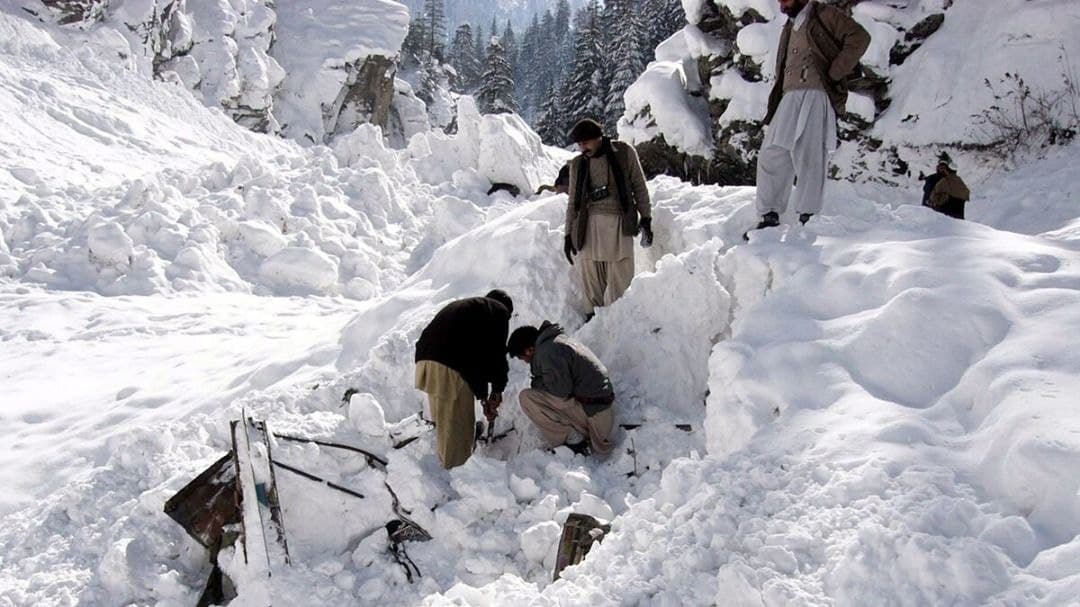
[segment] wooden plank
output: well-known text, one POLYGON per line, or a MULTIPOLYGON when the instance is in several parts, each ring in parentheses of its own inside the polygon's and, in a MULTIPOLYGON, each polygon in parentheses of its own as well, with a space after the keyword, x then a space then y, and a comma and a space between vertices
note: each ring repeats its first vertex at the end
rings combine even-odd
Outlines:
POLYGON ((271 457, 270 444, 265 424, 246 417, 232 423, 234 449, 236 456, 239 501, 243 531, 243 545, 247 564, 254 569, 256 574, 262 573, 270 577, 275 569, 289 564, 290 560, 271 457))

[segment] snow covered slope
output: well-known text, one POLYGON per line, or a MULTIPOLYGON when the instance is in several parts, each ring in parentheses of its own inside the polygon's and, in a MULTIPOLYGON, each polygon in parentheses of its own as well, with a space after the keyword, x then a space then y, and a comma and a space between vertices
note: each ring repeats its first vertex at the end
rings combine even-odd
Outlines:
POLYGON ((11 432, 0 452, 0 605, 193 605, 209 571, 206 552, 161 512, 165 500, 229 448, 228 423, 245 409, 278 431, 360 445, 387 458, 386 472, 356 456, 308 443, 275 442, 275 457, 366 495, 360 500, 281 471, 281 495, 294 563, 268 581, 246 578, 235 549, 220 558, 240 585, 237 604, 351 605, 356 604, 542 604, 775 605, 1068 604, 1080 590, 1080 417, 1073 403, 1080 367, 1071 338, 1080 328, 1080 250, 1072 147, 1031 166, 980 180, 970 213, 987 224, 957 222, 913 204, 919 192, 880 185, 829 184, 827 211, 804 228, 784 227, 740 238, 754 220, 752 188, 692 187, 667 177, 653 180, 655 245, 639 252, 639 274, 625 297, 583 326, 581 299, 560 248, 565 196, 486 196, 491 181, 512 181, 527 190, 554 174, 560 160, 513 117, 479 117, 465 101, 458 134, 422 133, 403 152, 385 148, 374 128, 362 128, 330 148, 307 149, 254 135, 195 103, 164 111, 176 89, 94 58, 103 44, 91 38, 81 58, 65 35, 0 12, 0 26, 19 35, 0 62, 7 123, 26 136, 2 135, 5 153, 27 160, 0 183, 0 376, 4 381, 0 419, 11 432), (618 450, 606 460, 545 451, 512 396, 528 382, 525 366, 513 360, 508 398, 495 429, 512 433, 448 474, 437 468, 430 432, 414 420, 424 401, 411 385, 415 337, 441 304, 502 286, 516 299, 513 326, 553 319, 595 349, 610 369, 617 388, 618 450), (49 141, 67 133, 58 116, 77 116, 112 90, 142 92, 113 103, 129 123, 154 124, 173 146, 162 151, 154 131, 96 141, 104 170, 49 141), (558 531, 571 511, 611 520, 614 530, 582 563, 550 582, 558 531), (406 546, 421 575, 411 583, 389 552, 385 523, 396 516, 385 482, 434 540, 406 546), (34 149, 50 145, 56 158, 76 157, 62 174, 34 149), (43 73, 56 89, 42 98, 28 92, 43 73))

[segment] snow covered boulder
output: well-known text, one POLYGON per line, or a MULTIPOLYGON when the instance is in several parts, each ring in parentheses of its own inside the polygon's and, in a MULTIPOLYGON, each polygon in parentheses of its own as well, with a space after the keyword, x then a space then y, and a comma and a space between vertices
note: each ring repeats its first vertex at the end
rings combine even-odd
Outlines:
POLYGON ((279 231, 272 229, 264 222, 246 221, 238 224, 238 234, 250 250, 261 257, 270 257, 286 247, 286 240, 279 231))
POLYGON ((361 123, 368 122, 386 129, 395 95, 395 65, 393 59, 398 53, 407 31, 410 17, 405 5, 389 0, 354 0, 347 2, 313 4, 303 0, 278 0, 276 9, 278 17, 277 36, 272 54, 289 75, 275 97, 275 110, 287 136, 305 143, 325 143, 332 135, 348 133, 361 123))
POLYGON ((328 256, 320 251, 299 247, 287 247, 265 260, 259 268, 260 279, 276 294, 293 295, 320 293, 328 293, 338 280, 338 264, 328 256))
POLYGON ((480 115, 473 97, 463 96, 457 101, 458 131, 455 135, 446 135, 440 132, 423 133, 410 140, 409 152, 421 178, 431 183, 451 181, 457 171, 474 171, 491 183, 510 183, 526 193, 534 192, 542 183, 551 183, 566 158, 543 146, 540 138, 519 116, 512 114, 480 115))
POLYGON ((385 418, 383 410, 376 399, 369 393, 359 393, 352 396, 349 403, 349 418, 354 428, 364 435, 379 437, 385 435, 385 418))
POLYGON ((522 192, 529 193, 535 191, 541 184, 552 181, 559 167, 547 157, 540 138, 517 114, 490 114, 483 117, 480 123, 480 155, 478 161, 478 171, 493 183, 509 183, 518 187, 522 192))
POLYGON ((113 222, 103 222, 91 226, 87 235, 87 243, 91 260, 106 265, 126 265, 130 263, 134 253, 133 242, 121 226, 113 222))

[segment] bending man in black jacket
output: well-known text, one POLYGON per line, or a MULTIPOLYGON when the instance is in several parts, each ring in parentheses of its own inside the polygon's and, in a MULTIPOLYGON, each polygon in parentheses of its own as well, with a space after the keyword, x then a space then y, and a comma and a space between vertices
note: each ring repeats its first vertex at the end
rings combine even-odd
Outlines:
MULTIPOLYGON (((613 449, 610 438, 614 423, 612 407, 614 394, 607 370, 592 351, 583 344, 565 335, 559 325, 545 321, 538 329, 528 325, 517 329, 511 335, 507 349, 510 355, 529 364, 532 378, 531 388, 521 391, 519 399, 522 409, 550 443, 556 445, 566 444, 573 431, 580 432, 593 452, 608 453, 613 449)), ((567 446, 577 453, 587 452, 584 448, 587 443, 583 442, 567 446)))
POLYGON ((427 393, 436 429, 436 450, 443 468, 448 469, 464 464, 471 455, 474 438, 475 417, 474 398, 484 401, 484 410, 492 416, 502 400, 502 393, 507 383, 508 367, 505 350, 509 321, 513 308, 512 299, 502 290, 493 290, 485 296, 463 299, 452 302, 439 311, 422 333, 417 343, 415 387, 427 393))

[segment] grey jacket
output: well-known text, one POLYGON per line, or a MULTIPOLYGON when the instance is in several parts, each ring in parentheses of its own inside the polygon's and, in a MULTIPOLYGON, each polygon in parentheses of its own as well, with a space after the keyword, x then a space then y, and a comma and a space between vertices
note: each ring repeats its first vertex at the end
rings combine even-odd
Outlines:
POLYGON ((611 406, 614 399, 614 394, 607 370, 592 351, 583 344, 565 335, 559 325, 546 321, 541 325, 530 367, 532 378, 531 388, 548 393, 560 398, 574 398, 581 402, 587 414, 592 415, 611 406))

